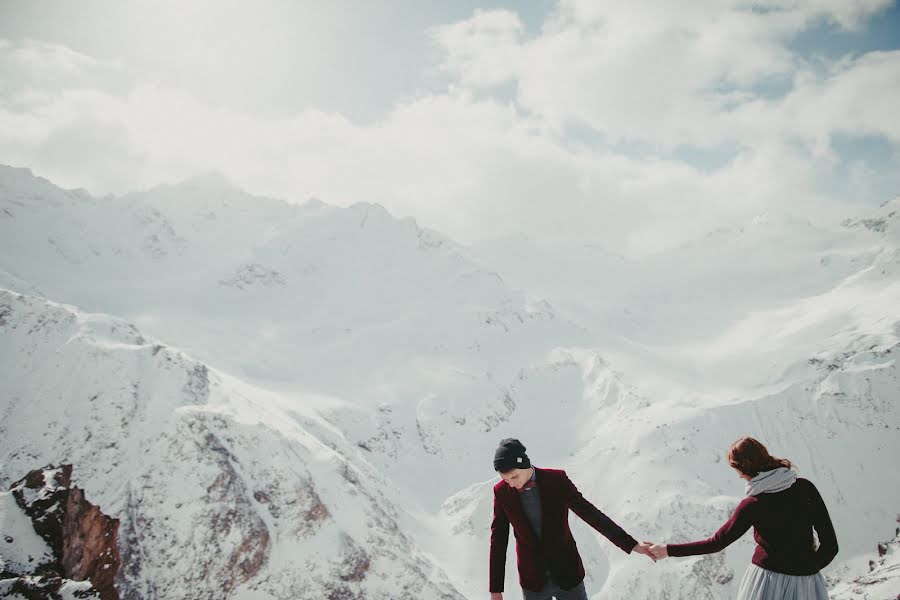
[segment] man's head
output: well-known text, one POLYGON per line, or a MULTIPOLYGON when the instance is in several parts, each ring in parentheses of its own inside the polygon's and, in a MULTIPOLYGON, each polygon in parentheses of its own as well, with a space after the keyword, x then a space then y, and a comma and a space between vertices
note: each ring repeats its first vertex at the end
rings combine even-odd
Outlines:
POLYGON ((501 441, 495 453, 493 464, 495 469, 507 484, 519 490, 528 481, 532 474, 530 461, 525 452, 526 448, 518 439, 506 438, 501 441))

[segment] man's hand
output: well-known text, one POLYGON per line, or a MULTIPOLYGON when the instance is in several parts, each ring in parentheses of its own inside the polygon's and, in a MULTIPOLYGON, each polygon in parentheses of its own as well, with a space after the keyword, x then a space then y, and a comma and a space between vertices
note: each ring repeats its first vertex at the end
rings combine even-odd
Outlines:
POLYGON ((651 549, 654 545, 650 542, 646 542, 646 541, 639 544, 633 548, 634 552, 648 556, 652 561, 656 562, 657 558, 652 554, 651 549))
POLYGON ((668 557, 667 545, 663 544, 652 544, 650 548, 650 552, 654 559, 655 560, 663 559, 668 557))
POLYGON ((491 600, 503 600, 503 594, 501 593, 491 593, 491 600))

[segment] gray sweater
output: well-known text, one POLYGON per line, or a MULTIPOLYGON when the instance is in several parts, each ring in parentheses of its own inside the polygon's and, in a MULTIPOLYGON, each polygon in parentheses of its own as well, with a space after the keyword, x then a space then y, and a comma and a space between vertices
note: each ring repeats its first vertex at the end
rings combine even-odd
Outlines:
MULTIPOLYGON (((541 522, 542 512, 540 496, 537 486, 521 491, 519 497, 522 507, 538 539, 541 539, 541 522)), ((536 481, 536 470, 529 481, 536 481)))

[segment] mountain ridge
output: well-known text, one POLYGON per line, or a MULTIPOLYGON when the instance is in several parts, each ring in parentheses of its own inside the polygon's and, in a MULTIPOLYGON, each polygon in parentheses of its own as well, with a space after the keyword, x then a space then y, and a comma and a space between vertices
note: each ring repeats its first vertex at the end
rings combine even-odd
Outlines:
MULTIPOLYGON (((375 576, 399 583, 399 598, 417 593, 410 581, 429 581, 426 594, 474 597, 485 592, 487 535, 493 474, 487 461, 500 437, 522 437, 536 465, 565 467, 583 492, 638 538, 709 535, 741 490, 720 455, 735 436, 754 434, 797 463, 819 485, 839 528, 842 553, 828 577, 855 578, 855 560, 883 538, 888 498, 900 496, 896 483, 882 477, 898 448, 896 430, 873 424, 897 422, 896 342, 900 337, 897 230, 846 227, 834 237, 791 239, 789 228, 775 237, 747 236, 729 247, 707 239, 705 249, 637 261, 592 250, 573 269, 565 251, 544 260, 544 271, 529 273, 526 257, 508 256, 516 274, 481 253, 364 202, 342 209, 314 201, 299 205, 237 192, 174 188, 101 199, 69 195, 58 188, 14 184, 0 174, 0 239, 0 284, 7 305, 20 296, 31 316, 0 310, 4 423, 27 424, 26 447, 0 447, 0 483, 10 467, 72 454, 92 492, 123 522, 122 543, 132 557, 122 574, 134 598, 158 595, 183 583, 213 596, 216 583, 236 600, 271 600, 300 585, 361 600, 391 595, 375 576), (175 546, 196 547, 190 558, 202 571, 164 571, 175 546), (85 415, 108 410, 111 433, 100 433, 85 415), (114 458, 126 450, 142 459, 136 476, 114 458), (44 408, 30 418, 23 412, 29 398, 44 408), (197 471, 166 473, 164 465, 192 465, 197 471), (297 578, 307 560, 317 565, 307 579, 297 578), (234 545, 208 552, 217 538, 234 545), (183 491, 171 490, 174 480, 191 482, 183 491), (370 522, 378 526, 374 539, 363 533, 370 522), (91 434, 86 449, 73 442, 91 434)), ((650 565, 618 552, 577 522, 573 528, 588 569, 590 593, 635 597, 728 598, 750 551, 749 539, 715 557, 650 565)), ((509 549, 507 581, 516 570, 509 549)))

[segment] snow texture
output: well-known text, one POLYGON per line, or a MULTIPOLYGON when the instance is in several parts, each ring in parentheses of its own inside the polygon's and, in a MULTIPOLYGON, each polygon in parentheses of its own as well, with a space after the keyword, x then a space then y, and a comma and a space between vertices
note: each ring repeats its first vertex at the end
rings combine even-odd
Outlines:
MULTIPOLYGON (((535 465, 565 468, 584 494, 639 540, 682 541, 709 536, 737 505, 744 487, 722 457, 734 438, 754 434, 818 485, 834 519, 842 552, 825 573, 834 589, 863 575, 872 550, 894 523, 900 497, 895 458, 900 452, 900 373, 900 201, 887 203, 868 219, 830 228, 788 215, 764 214, 740 229, 717 231, 663 255, 626 258, 604 251, 601 244, 541 247, 519 238, 468 248, 368 203, 340 209, 315 201, 299 204, 251 196, 219 179, 202 178, 119 197, 94 198, 83 192, 63 190, 25 170, 0 167, 0 336, 0 485, 42 464, 70 462, 92 502, 120 521, 122 598, 224 598, 239 599, 486 598, 493 449, 502 437, 522 438, 535 465)), ((750 534, 718 556, 651 562, 623 553, 580 522, 574 528, 593 598, 731 599, 753 548, 750 534)), ((518 594, 512 546, 507 558, 507 593, 518 594)))

